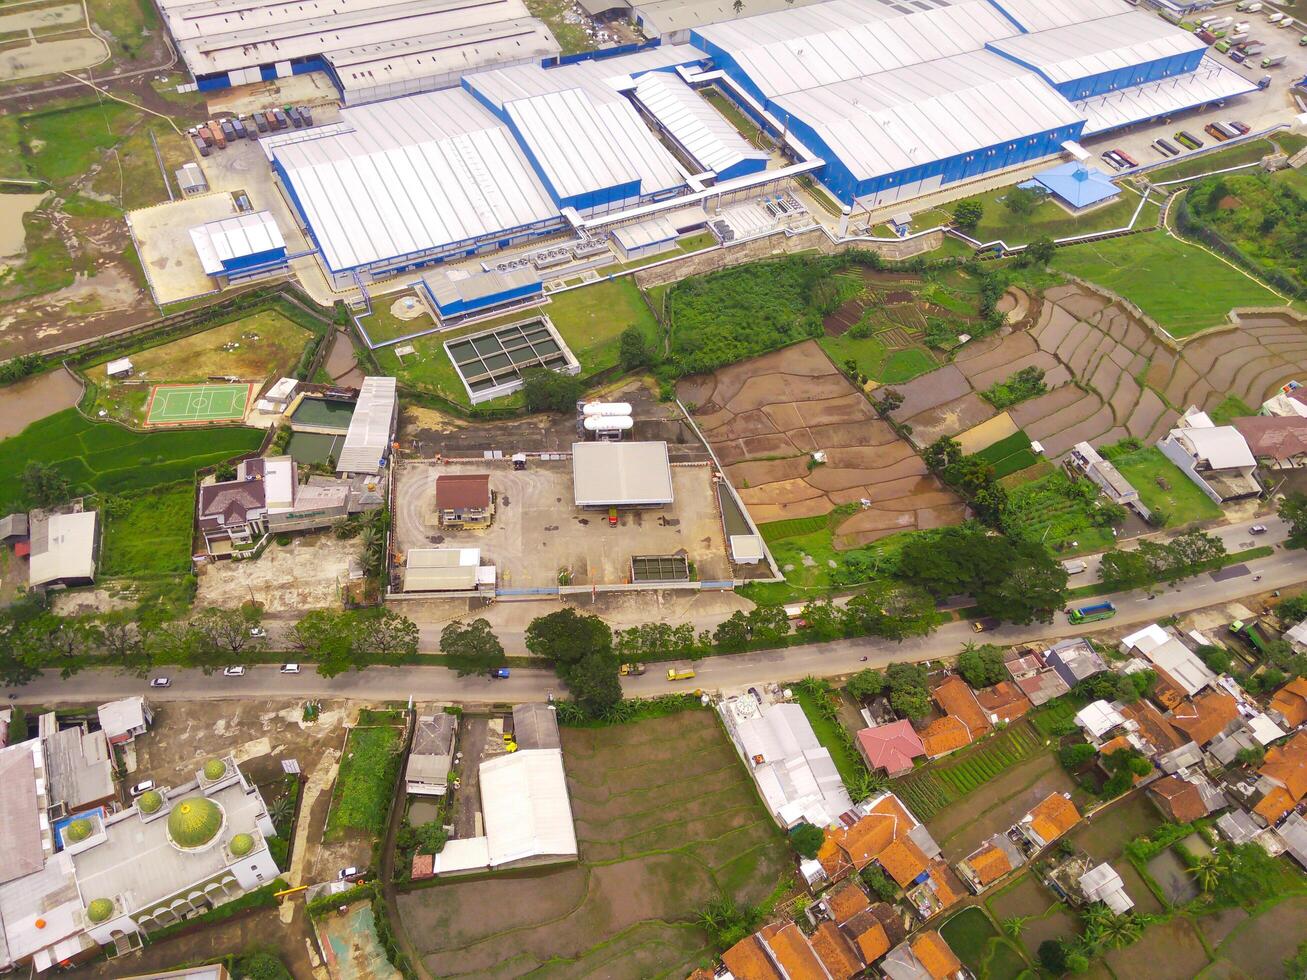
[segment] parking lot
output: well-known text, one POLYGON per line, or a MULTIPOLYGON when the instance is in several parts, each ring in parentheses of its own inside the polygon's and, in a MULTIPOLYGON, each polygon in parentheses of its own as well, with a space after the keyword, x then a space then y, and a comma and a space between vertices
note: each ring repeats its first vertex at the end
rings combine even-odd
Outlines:
POLYGON ((1259 40, 1266 46, 1264 51, 1241 65, 1231 61, 1227 55, 1211 47, 1207 56, 1223 67, 1235 71, 1253 83, 1268 75, 1273 79, 1269 88, 1228 100, 1224 106, 1214 106, 1177 113, 1166 119, 1113 131, 1099 137, 1087 137, 1082 142, 1096 157, 1107 149, 1119 148, 1144 167, 1159 163, 1165 159, 1180 160, 1193 151, 1185 150, 1177 157, 1165 157, 1150 144, 1160 137, 1174 144, 1174 133, 1183 128, 1198 137, 1209 148, 1215 141, 1202 130, 1211 122, 1237 120, 1246 124, 1255 133, 1292 121, 1298 110, 1288 89, 1307 74, 1307 47, 1298 45, 1307 28, 1300 25, 1282 29, 1266 19, 1276 8, 1269 5, 1259 13, 1236 12, 1232 3, 1211 9, 1207 14, 1233 17, 1249 23, 1249 40, 1259 40), (1282 56, 1286 58, 1284 65, 1265 69, 1260 67, 1262 58, 1282 56))
POLYGON ((578 509, 574 504, 571 461, 532 461, 528 470, 514 472, 506 461, 481 464, 443 464, 427 461, 406 462, 397 468, 396 549, 401 552, 423 547, 480 547, 482 563, 497 565, 499 587, 527 588, 557 586, 561 569, 568 569, 573 585, 609 585, 629 582, 631 556, 684 554, 694 566, 701 580, 721 580, 731 576, 711 468, 705 465, 672 467, 674 503, 665 508, 619 511, 618 527, 610 527, 606 511, 578 509), (437 475, 489 472, 491 489, 497 496, 495 522, 486 530, 453 530, 435 525, 434 496, 437 475))

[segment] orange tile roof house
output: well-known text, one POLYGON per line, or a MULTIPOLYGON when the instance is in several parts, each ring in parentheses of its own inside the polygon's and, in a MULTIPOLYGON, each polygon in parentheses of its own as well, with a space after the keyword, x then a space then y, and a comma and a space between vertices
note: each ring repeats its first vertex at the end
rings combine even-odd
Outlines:
POLYGON ((956 867, 960 876, 977 895, 1011 871, 1025 863, 1025 859, 1020 849, 1005 834, 996 833, 978 849, 957 863, 956 867))
POLYGON ((870 900, 865 890, 854 880, 849 880, 826 895, 825 900, 830 915, 837 924, 843 924, 871 906, 870 900))
POLYGON ((1270 748, 1259 771, 1260 777, 1258 787, 1267 790, 1262 799, 1254 808, 1254 813, 1263 818, 1269 825, 1273 825, 1290 812, 1307 794, 1307 731, 1298 731, 1289 741, 1270 748))
POLYGON ((1053 793, 1043 800, 1021 819, 1017 826, 1022 833, 1038 847, 1044 847, 1059 838, 1080 820, 1080 814, 1070 799, 1058 793, 1053 793))
POLYGON ((993 686, 976 692, 976 698, 979 704, 993 723, 1014 721, 1025 715, 1033 706, 1031 700, 1018 685, 1010 681, 1003 681, 993 686))
POLYGON ((1186 733, 1190 739, 1203 747, 1219 734, 1232 721, 1238 717, 1237 703, 1234 697, 1215 689, 1207 689, 1189 701, 1182 704, 1172 711, 1170 719, 1173 726, 1186 733))
POLYGON ((927 871, 928 858, 914 842, 906 836, 901 836, 889 844, 878 856, 877 860, 887 874, 902 888, 906 888, 927 871))
POLYGON ((809 938, 792 922, 770 924, 728 949, 722 956, 722 962, 737 980, 848 980, 863 969, 863 964, 849 939, 832 922, 826 921, 809 938))
POLYGON ((932 759, 946 755, 969 744, 972 740, 971 732, 965 723, 957 716, 948 715, 934 721, 920 733, 923 746, 928 757, 932 759))
POLYGON ((976 694, 960 675, 952 674, 940 682, 931 692, 932 698, 945 714, 957 717, 967 726, 972 740, 978 739, 992 728, 989 718, 977 699, 976 694))
POLYGON ((810 944, 831 980, 847 980, 862 971, 864 964, 859 952, 834 922, 827 920, 818 925, 809 938, 810 944))
POLYGON ((1189 741, 1156 707, 1146 700, 1142 698, 1131 704, 1123 704, 1119 711, 1129 721, 1134 721, 1138 726, 1137 734, 1152 749, 1150 754, 1167 753, 1179 748, 1189 741))
POLYGON ((1177 823, 1189 823, 1206 816, 1209 811, 1196 784, 1172 775, 1158 780, 1150 785, 1147 791, 1154 802, 1168 819, 1177 823))
POLYGON ((963 969, 961 963, 940 934, 932 929, 918 933, 909 941, 901 944, 890 952, 880 967, 889 980, 948 980, 959 975, 963 969))
POLYGON ((1270 702, 1270 708, 1280 713, 1290 727, 1297 727, 1307 722, 1307 677, 1297 677, 1275 692, 1270 702))
POLYGON ((861 912, 841 926, 842 931, 858 951, 863 962, 869 965, 889 951, 892 944, 884 924, 870 908, 861 912))
POLYGON ((909 772, 913 769, 915 759, 926 754, 922 740, 908 720, 904 719, 889 724, 860 730, 856 735, 859 752, 871 770, 883 769, 889 777, 893 777, 909 772))

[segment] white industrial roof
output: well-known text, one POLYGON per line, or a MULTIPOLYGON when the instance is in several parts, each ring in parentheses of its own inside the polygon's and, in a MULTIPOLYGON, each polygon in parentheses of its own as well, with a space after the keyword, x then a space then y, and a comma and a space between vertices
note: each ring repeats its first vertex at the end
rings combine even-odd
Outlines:
POLYGON ((986 41, 1018 34, 1018 29, 986 0, 971 0, 955 5, 901 15, 890 8, 863 0, 831 0, 821 5, 773 13, 705 27, 698 33, 705 41, 725 49, 768 98, 982 49, 986 41))
POLYGON ((1095 738, 1098 738, 1115 727, 1124 724, 1125 718, 1111 703, 1104 700, 1099 700, 1089 704, 1074 715, 1074 722, 1095 738))
POLYGON ((29 562, 29 584, 33 587, 65 579, 92 579, 95 573, 96 511, 84 511, 71 514, 53 514, 43 518, 35 516, 32 521, 31 550, 29 562))
POLYGON ((1232 426, 1222 426, 1185 428, 1173 430, 1191 449, 1198 459, 1207 462, 1213 470, 1250 467, 1255 466, 1255 460, 1243 436, 1232 426))
POLYGON ((267 211, 240 213, 191 228, 189 233, 206 275, 218 275, 224 271, 224 262, 243 257, 285 248, 286 244, 273 216, 267 211))
POLYGON ((279 145, 272 150, 299 200, 328 265, 337 271, 440 248, 558 217, 558 213, 508 129, 466 91, 451 89, 345 109, 341 113, 350 131, 279 145))
POLYGON ((1030 32, 1038 32, 1118 14, 1132 9, 1120 0, 993 0, 998 6, 1030 32))
POLYGON ((559 45, 545 24, 533 18, 518 18, 416 36, 407 35, 333 51, 326 55, 344 91, 399 84, 407 80, 454 73, 460 74, 501 63, 528 60, 539 61, 559 53, 559 45))
POLYGON ((779 108, 808 123, 859 180, 891 173, 1069 125, 1080 119, 1070 105, 1038 76, 994 54, 975 52, 788 95, 775 101, 779 108))
POLYGON ((397 383, 394 377, 369 376, 364 378, 360 392, 339 457, 337 473, 378 473, 382 467, 382 459, 386 454, 392 433, 391 426, 395 418, 397 403, 397 383))
POLYGON ((595 102, 617 100, 620 92, 633 87, 634 79, 649 71, 665 70, 704 61, 708 56, 688 44, 660 46, 625 55, 585 61, 546 69, 536 65, 524 65, 492 69, 471 74, 464 79, 464 84, 487 102, 498 107, 522 98, 579 88, 587 92, 595 102))
POLYGON ((609 442, 598 441, 572 444, 574 496, 576 506, 629 506, 672 503, 674 497, 666 442, 609 442))
POLYGON ((767 153, 750 145, 733 126, 677 75, 666 72, 654 72, 642 76, 635 89, 637 100, 704 169, 721 172, 746 160, 768 160, 767 153))
POLYGON ((1232 97, 1254 91, 1257 85, 1234 70, 1225 67, 1207 56, 1193 72, 1080 100, 1074 103, 1076 109, 1087 121, 1083 132, 1085 136, 1174 112, 1194 106, 1232 97))
MULTIPOLYGON (((653 2, 633 4, 633 12, 640 18, 645 36, 654 37, 705 25, 740 18, 734 8, 734 0, 653 0, 653 2)), ((751 16, 774 11, 809 6, 826 0, 747 0, 746 9, 751 16)), ((928 4, 930 0, 917 0, 928 4)))
POLYGON ((442 850, 434 856, 433 873, 437 875, 488 868, 490 861, 488 838, 484 836, 469 838, 448 840, 442 850))
POLYGON ((1135 10, 1113 16, 1029 34, 1018 35, 991 42, 990 47, 1019 60, 1044 74, 1054 85, 1203 49, 1207 46, 1195 36, 1151 14, 1135 10))
POLYGON ((1145 656, 1153 665, 1166 671, 1184 690, 1187 695, 1192 696, 1215 681, 1216 675, 1191 651, 1178 640, 1168 637, 1165 642, 1145 652, 1145 656))
POLYGON ((1120 649, 1128 654, 1131 650, 1137 650, 1141 653, 1146 653, 1165 643, 1173 637, 1159 624, 1154 623, 1146 626, 1141 629, 1122 638, 1120 642, 1120 649))
POLYGON ((423 548, 410 550, 407 555, 403 587, 405 591, 463 590, 475 588, 480 560, 480 548, 423 548))
POLYGON ((522 750, 482 762, 480 768, 480 793, 488 851, 489 865, 493 867, 538 856, 575 856, 578 852, 561 751, 557 749, 522 750))
POLYGON ((626 99, 595 101, 583 89, 569 89, 508 102, 505 109, 549 185, 561 200, 632 182, 638 183, 638 194, 649 194, 685 185, 685 179, 671 154, 660 144, 626 99))

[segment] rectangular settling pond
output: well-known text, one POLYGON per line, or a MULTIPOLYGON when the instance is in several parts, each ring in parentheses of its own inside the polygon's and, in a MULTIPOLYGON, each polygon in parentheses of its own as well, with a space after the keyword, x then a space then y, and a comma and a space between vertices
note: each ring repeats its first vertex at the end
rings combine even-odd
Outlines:
POLYGON ((579 364, 548 319, 539 318, 448 341, 444 345, 447 352, 474 403, 508 393, 520 386, 523 372, 533 368, 542 367, 574 374, 579 370, 579 364))

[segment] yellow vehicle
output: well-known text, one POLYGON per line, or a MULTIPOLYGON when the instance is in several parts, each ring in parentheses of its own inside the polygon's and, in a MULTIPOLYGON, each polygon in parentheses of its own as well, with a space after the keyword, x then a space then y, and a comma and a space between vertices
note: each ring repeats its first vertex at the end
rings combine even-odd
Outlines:
POLYGON ((697 675, 693 669, 685 669, 669 668, 667 671, 667 680, 670 682, 692 679, 697 675))
POLYGON ((643 675, 646 671, 645 664, 637 662, 638 663, 625 663, 620 665, 619 672, 621 676, 634 676, 643 675))

